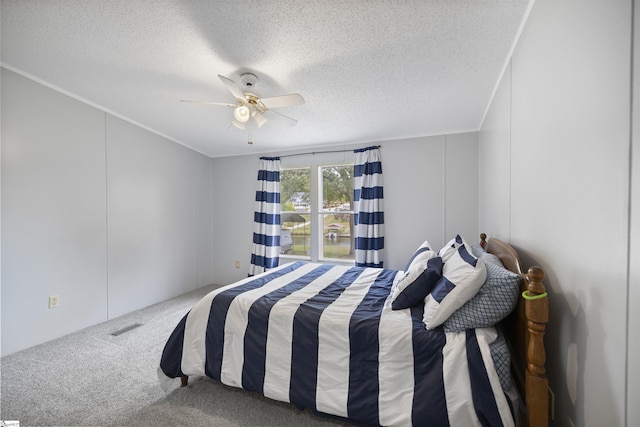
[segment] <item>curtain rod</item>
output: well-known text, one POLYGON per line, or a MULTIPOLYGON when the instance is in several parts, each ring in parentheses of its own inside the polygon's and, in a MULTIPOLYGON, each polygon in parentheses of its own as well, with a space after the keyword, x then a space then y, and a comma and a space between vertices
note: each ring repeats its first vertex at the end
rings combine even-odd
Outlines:
MULTIPOLYGON (((275 157, 281 158, 297 156, 306 155, 312 155, 329 153, 352 152, 359 150, 371 149, 376 148, 380 148, 381 146, 379 145, 375 145, 377 146, 373 146, 367 147, 363 149, 352 149, 334 150, 326 151, 312 152, 300 153, 285 155, 277 156, 275 157)), ((265 157, 261 157, 261 159, 267 158, 265 157)))

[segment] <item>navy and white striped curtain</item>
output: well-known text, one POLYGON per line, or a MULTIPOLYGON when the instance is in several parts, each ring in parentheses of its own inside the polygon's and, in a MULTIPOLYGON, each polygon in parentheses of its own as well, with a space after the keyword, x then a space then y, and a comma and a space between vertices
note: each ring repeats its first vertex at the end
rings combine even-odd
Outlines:
POLYGON ((369 147, 363 149, 355 150, 354 171, 354 197, 355 249, 355 266, 383 268, 384 230, 383 191, 383 182, 381 158, 379 147, 369 147))
POLYGON ((249 276, 255 275, 277 266, 279 262, 280 244, 280 157, 263 157, 258 175, 256 190, 254 220, 253 243, 249 276))

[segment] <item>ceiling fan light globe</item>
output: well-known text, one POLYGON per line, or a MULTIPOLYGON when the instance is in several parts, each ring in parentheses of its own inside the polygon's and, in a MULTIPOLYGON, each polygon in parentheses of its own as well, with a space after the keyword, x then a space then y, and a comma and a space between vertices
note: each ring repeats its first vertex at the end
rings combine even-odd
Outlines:
POLYGON ((232 123, 233 126, 241 130, 245 130, 245 124, 236 120, 233 120, 232 123))
POLYGON ((269 120, 266 118, 261 114, 257 114, 254 116, 254 120, 259 129, 260 128, 269 120))
POLYGON ((245 105, 240 105, 234 109, 234 117, 238 122, 245 123, 250 119, 251 115, 251 110, 245 105))

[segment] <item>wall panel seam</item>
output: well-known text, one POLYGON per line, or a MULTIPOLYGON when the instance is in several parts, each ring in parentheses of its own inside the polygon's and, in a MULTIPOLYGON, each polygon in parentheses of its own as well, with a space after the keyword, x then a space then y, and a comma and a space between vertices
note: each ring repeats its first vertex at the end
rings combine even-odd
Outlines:
POLYGON ((105 208, 106 210, 105 215, 106 225, 105 234, 106 232, 105 241, 106 246, 105 257, 105 266, 106 270, 105 274, 106 280, 106 319, 110 320, 110 289, 109 266, 109 246, 110 240, 109 213, 110 215, 109 206, 109 183, 108 160, 108 145, 107 132, 108 120, 107 113, 103 111, 104 117, 104 155, 105 177, 105 208))
POLYGON ((629 366, 631 331, 630 313, 631 307, 631 278, 632 270, 631 266, 633 221, 632 220, 633 207, 634 157, 634 108, 636 100, 634 95, 635 87, 635 37, 636 11, 635 7, 636 0, 631 0, 630 27, 630 70, 629 83, 630 89, 629 94, 629 119, 628 164, 628 191, 627 198, 628 202, 627 209, 627 238, 626 293, 626 311, 625 316, 626 328, 625 355, 625 380, 624 395, 625 400, 624 423, 625 426, 629 425, 630 397, 629 366))

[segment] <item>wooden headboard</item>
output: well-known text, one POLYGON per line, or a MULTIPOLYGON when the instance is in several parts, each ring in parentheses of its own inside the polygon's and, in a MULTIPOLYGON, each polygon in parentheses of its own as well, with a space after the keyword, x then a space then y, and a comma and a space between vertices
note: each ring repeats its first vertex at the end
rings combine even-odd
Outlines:
POLYGON ((481 236, 481 244, 486 250, 499 258, 505 267, 523 277, 522 294, 513 313, 503 322, 505 334, 510 344, 512 352, 512 373, 517 386, 526 406, 526 413, 522 414, 523 425, 530 427, 547 427, 549 420, 549 403, 548 382, 545 370, 546 353, 543 340, 548 320, 548 297, 543 283, 544 273, 540 267, 535 266, 528 269, 527 274, 523 273, 520 259, 516 251, 508 244, 494 238, 487 240, 484 232, 481 236))

